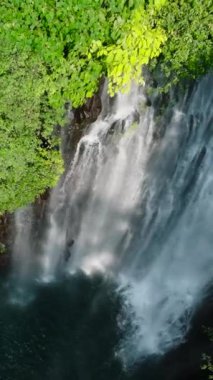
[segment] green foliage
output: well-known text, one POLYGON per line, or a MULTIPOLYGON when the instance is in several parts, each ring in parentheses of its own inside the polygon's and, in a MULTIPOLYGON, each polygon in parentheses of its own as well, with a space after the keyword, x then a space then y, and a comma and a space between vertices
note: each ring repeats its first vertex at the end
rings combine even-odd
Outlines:
POLYGON ((108 77, 110 95, 114 95, 118 90, 127 91, 132 80, 141 82, 141 67, 150 63, 156 64, 156 58, 171 82, 183 76, 206 72, 212 61, 212 13, 210 0, 113 0, 1 0, 0 7, 0 165, 0 213, 6 210, 12 210, 31 201, 46 188, 54 185, 63 168, 60 153, 56 148, 58 143, 53 132, 53 126, 57 124, 62 125, 64 113, 64 104, 70 101, 75 108, 81 105, 97 91, 100 78, 104 75, 108 77))
POLYGON ((127 89, 132 79, 139 80, 141 73, 141 65, 160 54, 160 47, 166 38, 161 28, 152 24, 151 11, 157 9, 163 4, 163 0, 151 0, 152 6, 145 8, 145 1, 137 0, 19 0, 1 0, 0 9, 0 165, 0 213, 6 210, 12 210, 31 201, 47 187, 54 185, 62 169, 60 154, 54 147, 57 143, 52 133, 53 125, 62 123, 65 102, 70 101, 74 107, 79 106, 94 94, 98 87, 99 80, 104 74, 109 76, 109 88, 112 96, 118 89, 127 89))
POLYGON ((15 53, 10 55, 10 60, 7 59, 8 50, 8 46, 2 43, 0 53, 1 68, 0 83, 0 194, 0 213, 6 210, 11 211, 19 207, 32 201, 37 195, 41 193, 49 186, 53 186, 56 182, 60 173, 62 172, 62 164, 59 152, 54 150, 54 137, 51 137, 50 130, 52 131, 52 119, 49 111, 45 106, 45 99, 42 98, 44 85, 43 80, 44 67, 28 57, 15 53), (45 140, 50 149, 42 148, 42 139, 45 135, 49 135, 49 141, 45 140), (44 124, 42 111, 45 110, 46 119, 44 124))
POLYGON ((168 84, 170 85, 177 82, 182 78, 195 78, 207 72, 212 67, 213 61, 213 15, 212 0, 173 0, 168 2, 160 11, 157 18, 157 24, 166 31, 167 41, 162 49, 162 53, 158 61, 160 64, 161 69, 166 75, 168 84))
POLYGON ((125 24, 122 31, 122 37, 117 42, 117 43, 98 50, 98 56, 105 56, 106 58, 107 76, 109 80, 109 93, 112 97, 117 91, 128 91, 132 80, 138 83, 143 82, 141 69, 143 65, 148 64, 151 59, 158 56, 161 51, 161 45, 165 42, 166 38, 164 31, 160 28, 152 28, 152 21, 150 9, 153 10, 153 8, 144 9, 144 7, 139 7, 132 12, 131 17, 125 24))
POLYGON ((160 28, 153 27, 150 16, 155 8, 158 8, 164 4, 165 0, 150 0, 151 5, 145 11, 143 1, 133 0, 126 1, 122 0, 57 0, 28 0, 24 2, 20 0, 8 0, 1 4, 2 36, 12 45, 17 52, 24 52, 29 56, 35 54, 39 63, 42 62, 48 69, 48 78, 46 78, 46 90, 48 94, 48 100, 51 106, 57 108, 61 107, 65 101, 71 100, 74 107, 79 106, 97 90, 98 80, 103 74, 108 74, 110 85, 114 92, 130 83, 131 79, 138 79, 141 74, 141 65, 147 63, 152 58, 159 55, 161 43, 165 41, 165 35, 160 28))

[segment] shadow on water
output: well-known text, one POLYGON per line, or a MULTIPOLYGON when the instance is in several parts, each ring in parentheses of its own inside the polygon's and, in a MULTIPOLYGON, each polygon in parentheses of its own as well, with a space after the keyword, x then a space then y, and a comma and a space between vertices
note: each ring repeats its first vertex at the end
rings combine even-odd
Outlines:
POLYGON ((188 336, 185 343, 160 358, 152 358, 127 371, 123 369, 122 364, 116 352, 123 335, 117 322, 122 312, 122 294, 117 293, 117 285, 110 279, 97 274, 91 278, 80 272, 78 274, 51 284, 39 285, 36 290, 36 296, 33 301, 25 305, 16 303, 9 303, 4 285, 1 287, 0 332, 0 380, 7 380, 142 380, 154 380, 158 379, 167 380, 206 380, 206 374, 200 370, 202 352, 207 352, 212 348, 207 336, 204 334, 202 325, 210 325, 213 312, 213 300, 207 299, 197 312, 192 323, 193 327, 188 336))
POLYGON ((39 286, 37 290, 37 295, 33 301, 24 306, 17 303, 9 304, 6 298, 4 289, 1 296, 0 323, 0 380, 39 380, 43 379, 52 380, 78 379, 87 380, 123 379, 121 363, 115 355, 115 348, 119 341, 121 334, 117 328, 116 320, 119 313, 121 302, 120 296, 115 294, 115 285, 107 279, 97 275, 92 279, 81 273, 71 278, 62 280, 57 283, 39 286))

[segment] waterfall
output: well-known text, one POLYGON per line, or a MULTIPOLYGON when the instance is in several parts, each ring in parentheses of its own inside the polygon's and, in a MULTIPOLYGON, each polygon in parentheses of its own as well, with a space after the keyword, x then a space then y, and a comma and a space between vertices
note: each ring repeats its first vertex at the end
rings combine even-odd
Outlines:
POLYGON ((145 98, 138 88, 134 87, 129 95, 119 95, 107 116, 101 116, 89 129, 79 142, 73 159, 62 186, 56 190, 61 201, 56 203, 56 207, 51 207, 52 211, 50 218, 51 227, 47 232, 48 237, 45 243, 43 261, 43 280, 48 280, 61 269, 63 256, 70 256, 66 264, 66 271, 72 272, 79 267, 89 274, 96 270, 114 269, 118 262, 117 254, 125 242, 134 212, 137 207, 140 196, 140 187, 143 180, 144 167, 152 139, 153 117, 153 109, 144 110, 144 121, 139 126, 139 107, 145 107, 145 98))
MULTIPOLYGON (((171 102, 161 115, 156 113, 157 107, 153 96, 153 105, 149 106, 143 89, 133 86, 129 95, 118 94, 114 102, 102 101, 106 106, 96 122, 89 126, 78 143, 74 157, 71 161, 67 172, 60 184, 52 191, 49 207, 49 221, 42 247, 42 251, 37 259, 36 270, 33 275, 36 281, 45 282, 57 280, 61 276, 69 276, 80 271, 91 277, 96 271, 113 277, 118 282, 118 292, 122 290, 124 298, 124 316, 132 320, 131 327, 126 333, 126 337, 117 350, 127 365, 142 357, 154 354, 161 354, 182 341, 190 325, 190 321, 195 309, 207 290, 213 275, 213 255, 212 214, 213 176, 211 166, 213 162, 212 113, 212 101, 211 90, 212 79, 210 75, 203 78, 194 88, 192 92, 175 100, 171 97, 171 102)), ((21 277, 26 276, 26 271, 19 270, 21 277)), ((125 321, 117 320, 121 328, 125 321)), ((20 243, 20 233, 16 238, 20 243)))
POLYGON ((28 207, 18 210, 15 215, 14 226, 15 232, 15 236, 13 250, 12 275, 11 288, 12 286, 11 301, 14 303, 24 304, 32 299, 32 293, 30 290, 31 280, 34 274, 36 267, 36 258, 33 251, 33 245, 31 241, 31 236, 33 217, 33 213, 32 206, 28 206, 28 207))

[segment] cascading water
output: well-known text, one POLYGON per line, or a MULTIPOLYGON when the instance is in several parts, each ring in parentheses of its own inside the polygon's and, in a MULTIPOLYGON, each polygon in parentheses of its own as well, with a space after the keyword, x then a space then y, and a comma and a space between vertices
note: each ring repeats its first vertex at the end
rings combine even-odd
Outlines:
MULTIPOLYGON (((191 94, 177 101, 173 106, 169 106, 161 120, 155 116, 155 108, 148 106, 142 90, 134 87, 129 95, 118 95, 115 101, 109 108, 108 112, 104 109, 98 120, 90 126, 78 144, 75 155, 64 179, 51 195, 49 208, 50 218, 42 253, 38 257, 34 279, 45 282, 82 270, 90 277, 96 272, 102 272, 115 278, 124 296, 124 310, 127 319, 132 317, 132 326, 117 351, 128 365, 142 357, 153 354, 161 354, 181 342, 190 325, 191 316, 196 306, 200 302, 213 275, 213 257, 212 253, 213 239, 211 230, 213 179, 211 168, 213 159, 212 118, 211 76, 206 76, 191 94)), ((26 276, 25 271, 20 271, 20 276, 26 276)), ((123 322, 119 320, 121 327, 123 322)))
POLYGON ((52 275, 57 272, 63 254, 71 256, 66 266, 67 270, 71 272, 77 268, 82 268, 88 273, 97 269, 101 270, 107 267, 115 267, 116 255, 130 225, 131 217, 138 202, 140 191, 140 183, 142 182, 143 164, 148 153, 148 147, 151 142, 152 125, 147 122, 147 127, 143 128, 142 135, 135 120, 139 117, 138 108, 140 101, 141 105, 145 100, 142 95, 137 94, 138 89, 134 88, 129 96, 119 96, 110 114, 93 124, 86 135, 82 137, 77 147, 76 153, 62 186, 57 190, 60 201, 53 210, 51 217, 51 227, 48 232, 47 244, 44 249, 44 279, 48 279, 52 275), (53 259, 53 251, 56 251, 57 259, 53 259))

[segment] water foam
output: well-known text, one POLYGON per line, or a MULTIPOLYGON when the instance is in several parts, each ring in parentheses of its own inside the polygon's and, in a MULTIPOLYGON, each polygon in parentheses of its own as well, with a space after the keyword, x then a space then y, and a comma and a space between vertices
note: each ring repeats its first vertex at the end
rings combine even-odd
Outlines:
MULTIPOLYGON (((113 274, 123 290, 126 319, 131 318, 132 322, 120 347, 119 352, 127 366, 147 355, 161 354, 182 341, 190 325, 191 315, 205 293, 206 287, 213 276, 212 237, 211 229, 213 181, 211 172, 213 145, 211 129, 212 115, 210 92, 210 77, 202 80, 191 96, 180 99, 159 122, 155 117, 155 108, 146 106, 146 100, 142 90, 134 87, 129 95, 119 95, 111 106, 105 101, 108 109, 103 111, 98 120, 89 127, 79 142, 75 154, 64 179, 52 193, 49 208, 49 224, 43 244, 43 251, 38 260, 36 277, 43 281, 53 281, 64 272, 68 274, 81 270, 90 276, 97 272, 113 274)), ((27 273, 20 270, 21 278, 27 273)), ((19 244, 21 239, 18 233, 19 244)))

